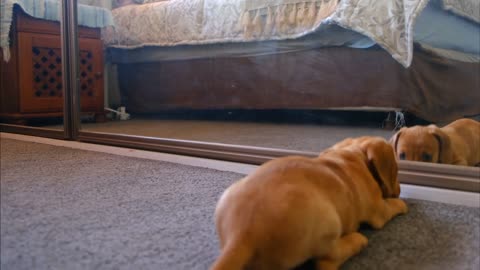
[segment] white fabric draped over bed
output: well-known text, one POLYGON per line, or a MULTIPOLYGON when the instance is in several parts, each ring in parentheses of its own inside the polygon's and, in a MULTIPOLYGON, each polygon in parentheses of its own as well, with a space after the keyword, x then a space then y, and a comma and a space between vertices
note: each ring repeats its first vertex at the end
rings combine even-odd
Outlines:
POLYGON ((241 20, 241 24, 244 29, 245 36, 252 37, 271 34, 273 32, 279 32, 276 34, 283 35, 301 30, 299 29, 309 30, 334 12, 339 0, 249 0, 245 0, 245 6, 241 20))
POLYGON ((127 6, 113 10, 116 27, 105 33, 104 38, 108 46, 120 48, 137 48, 147 46, 164 46, 187 45, 293 39, 304 36, 317 30, 322 23, 335 23, 368 36, 385 49, 397 60, 406 67, 410 65, 412 58, 413 44, 412 31, 415 19, 428 2, 428 0, 341 0, 258 0, 172 0, 164 2, 127 6))
POLYGON ((450 10, 454 13, 469 19, 478 23, 480 23, 480 1, 478 0, 443 0, 443 5, 445 9, 450 10))
POLYGON ((267 0, 259 1, 254 4, 249 0, 173 0, 169 1, 122 7, 113 11, 116 22, 116 27, 114 31, 108 31, 105 35, 106 43, 112 47, 129 48, 134 48, 146 46, 169 46, 189 44, 209 44, 223 42, 241 42, 271 40, 280 40, 298 37, 313 31, 320 25, 321 21, 328 17, 334 10, 338 0, 320 0, 316 1, 294 0, 267 0), (278 2, 285 2, 279 6, 278 2))

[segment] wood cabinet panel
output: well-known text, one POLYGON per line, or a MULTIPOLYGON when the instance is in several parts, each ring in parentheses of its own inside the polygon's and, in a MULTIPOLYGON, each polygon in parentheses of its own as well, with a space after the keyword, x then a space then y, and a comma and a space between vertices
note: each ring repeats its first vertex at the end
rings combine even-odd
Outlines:
MULTIPOLYGON (((62 79, 62 56, 60 30, 58 22, 53 22, 31 18, 17 9, 15 19, 16 23, 12 29, 11 60, 7 63, 2 60, 0 67, 0 118, 5 119, 21 119, 49 117, 63 115, 63 95, 64 91, 62 79)), ((100 29, 80 28, 79 49, 79 86, 81 109, 83 113, 94 113, 103 117, 104 98, 103 44, 100 38, 100 29)))

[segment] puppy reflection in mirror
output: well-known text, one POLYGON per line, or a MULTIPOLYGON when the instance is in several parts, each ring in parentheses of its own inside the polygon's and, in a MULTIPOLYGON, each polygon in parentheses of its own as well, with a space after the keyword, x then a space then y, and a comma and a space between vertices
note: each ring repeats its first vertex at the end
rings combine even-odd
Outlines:
POLYGON ((446 164, 470 166, 480 166, 480 122, 469 119, 461 119, 455 121, 444 127, 440 128, 435 125, 423 126, 416 126, 408 128, 403 128, 394 135, 390 140, 390 142, 394 148, 398 159, 416 161, 446 164))
POLYGON ((398 168, 393 149, 384 138, 362 137, 345 140, 325 151, 315 158, 309 158, 296 156, 280 158, 267 162, 250 175, 236 182, 225 191, 218 202, 215 214, 216 226, 222 251, 211 270, 236 270, 247 269, 284 270, 291 269, 309 259, 315 259, 317 269, 326 270, 338 269, 346 260, 358 253, 367 245, 368 239, 357 231, 361 222, 366 222, 374 228, 379 229, 395 216, 407 212, 407 205, 399 198, 400 186, 397 178, 398 168))

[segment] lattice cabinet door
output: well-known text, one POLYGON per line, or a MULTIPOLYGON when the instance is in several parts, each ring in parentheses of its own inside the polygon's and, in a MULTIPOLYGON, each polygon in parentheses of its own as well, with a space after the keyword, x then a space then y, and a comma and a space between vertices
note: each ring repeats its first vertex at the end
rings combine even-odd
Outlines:
MULTIPOLYGON (((60 37, 56 35, 23 32, 18 35, 19 57, 19 67, 20 113, 59 112, 63 109, 62 62, 61 53, 61 45, 60 37)), ((102 44, 101 40, 93 39, 83 38, 79 40, 80 50, 80 73, 79 75, 81 108, 83 112, 103 112, 103 57, 102 44)))
POLYGON ((19 52, 19 79, 20 101, 20 113, 50 112, 57 112, 62 110, 63 104, 62 68, 60 43, 59 36, 27 33, 19 33, 18 40, 19 52))
POLYGON ((104 112, 104 78, 103 73, 104 69, 103 56, 103 42, 99 39, 80 38, 79 41, 79 50, 80 48, 79 63, 80 67, 79 74, 79 79, 80 83, 79 85, 81 109, 82 112, 104 112))

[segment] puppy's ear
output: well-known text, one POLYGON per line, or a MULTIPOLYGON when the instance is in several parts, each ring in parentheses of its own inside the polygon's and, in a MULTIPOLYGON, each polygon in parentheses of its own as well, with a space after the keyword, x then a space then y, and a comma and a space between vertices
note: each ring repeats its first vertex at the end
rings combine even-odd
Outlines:
POLYGON ((403 128, 402 128, 390 138, 389 143, 393 148, 395 153, 398 154, 397 149, 398 141, 400 137, 401 134, 405 128, 404 126, 403 128))
POLYGON ((450 164, 452 163, 454 158, 451 146, 451 142, 450 139, 446 133, 441 130, 441 128, 440 128, 435 125, 429 125, 428 128, 429 133, 433 135, 434 136, 438 143, 438 158, 437 162, 440 163, 446 164, 450 164))
POLYGON ((363 143, 361 147, 366 155, 368 162, 368 168, 380 187, 384 198, 391 197, 398 197, 400 194, 400 186, 397 179, 398 173, 398 167, 393 148, 387 141, 379 139, 373 139, 363 143))
POLYGON ((355 139, 351 138, 347 138, 343 140, 338 143, 337 143, 331 148, 335 149, 339 149, 350 146, 350 145, 354 144, 355 139))
POLYGON ((319 154, 320 155, 326 154, 333 151, 352 145, 354 140, 351 138, 347 138, 337 143, 329 148, 326 149, 319 154))

